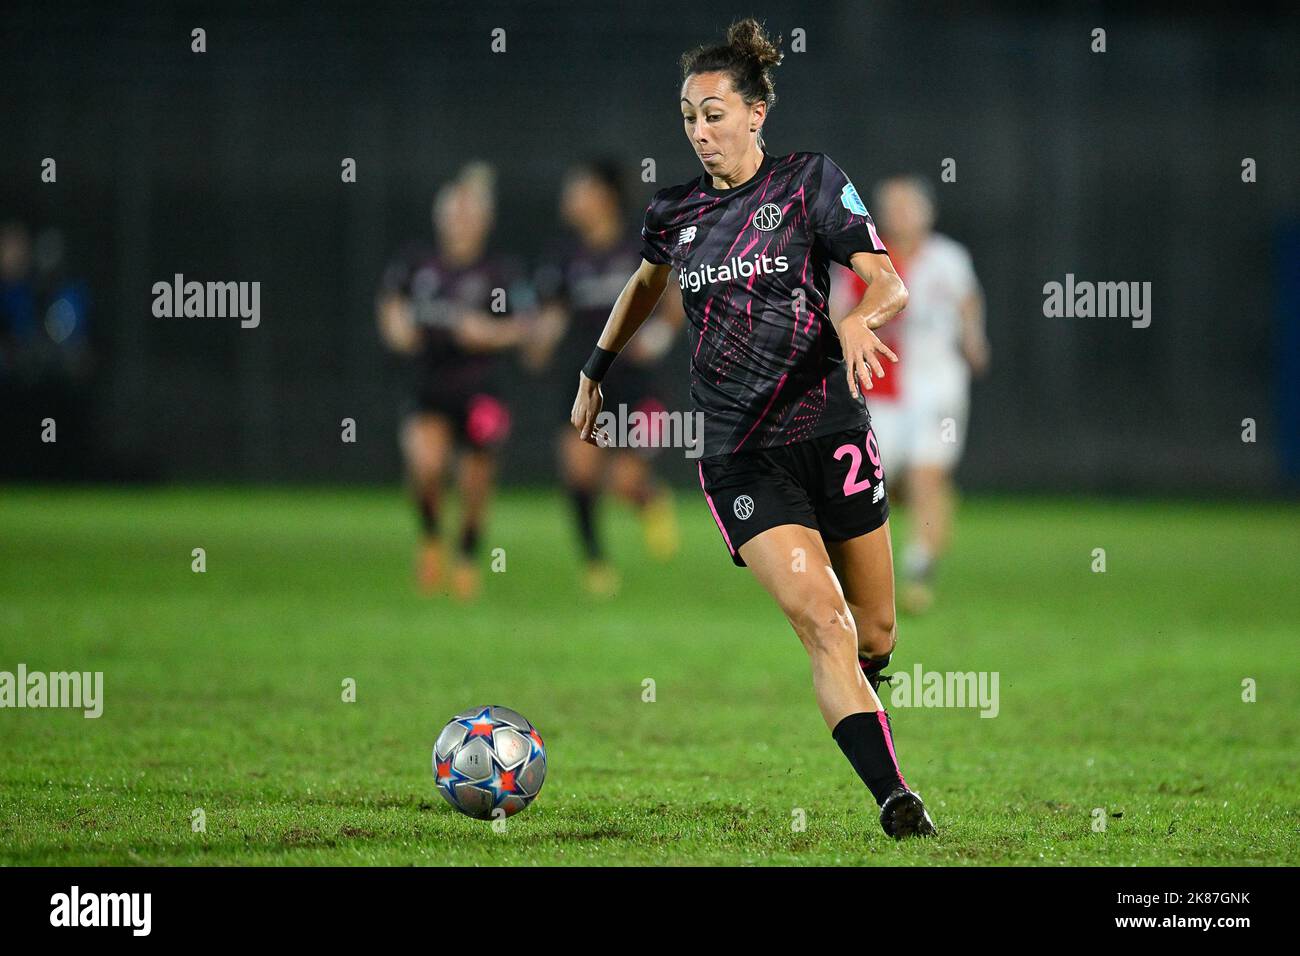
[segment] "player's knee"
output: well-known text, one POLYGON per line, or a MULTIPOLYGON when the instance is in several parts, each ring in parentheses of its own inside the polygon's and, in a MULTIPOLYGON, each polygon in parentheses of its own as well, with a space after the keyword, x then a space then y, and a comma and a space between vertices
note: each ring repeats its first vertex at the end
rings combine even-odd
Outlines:
POLYGON ((595 491, 601 482, 601 461, 597 449, 575 439, 576 447, 566 445, 562 459, 561 466, 566 485, 574 490, 595 491), (594 456, 591 452, 597 452, 594 456))
POLYGON ((644 504, 651 496, 651 485, 642 475, 623 475, 618 483, 616 489, 621 498, 638 506, 644 504))
POLYGON ((857 645, 857 632, 852 614, 837 600, 829 597, 823 600, 814 600, 789 618, 810 656, 842 656, 857 645))
POLYGON ((410 463, 410 472, 412 480, 421 493, 428 494, 437 493, 441 480, 441 468, 437 460, 427 456, 413 457, 410 463))
POLYGON ((857 625, 858 649, 860 656, 871 658, 880 658, 892 652, 896 644, 897 632, 895 615, 892 607, 875 609, 854 608, 853 613, 857 625))

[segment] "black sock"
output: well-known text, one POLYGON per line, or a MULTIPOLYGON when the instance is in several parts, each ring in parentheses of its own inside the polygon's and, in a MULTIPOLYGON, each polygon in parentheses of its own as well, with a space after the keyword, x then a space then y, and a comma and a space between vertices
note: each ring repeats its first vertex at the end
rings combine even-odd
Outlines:
POLYGON ((418 510, 423 533, 426 538, 435 538, 438 533, 439 518, 436 495, 417 490, 416 494, 418 510))
POLYGON ((847 758, 879 804, 883 804, 886 798, 895 790, 906 785, 896 760, 890 732, 883 712, 862 712, 846 716, 834 728, 833 737, 847 758))
POLYGON ((602 555, 602 550, 596 534, 594 511, 595 495, 589 490, 571 487, 570 492, 575 511, 581 542, 588 562, 600 561, 602 555))
POLYGON ((467 522, 462 529, 460 544, 460 554, 468 559, 474 557, 477 551, 479 542, 479 528, 477 524, 467 522))

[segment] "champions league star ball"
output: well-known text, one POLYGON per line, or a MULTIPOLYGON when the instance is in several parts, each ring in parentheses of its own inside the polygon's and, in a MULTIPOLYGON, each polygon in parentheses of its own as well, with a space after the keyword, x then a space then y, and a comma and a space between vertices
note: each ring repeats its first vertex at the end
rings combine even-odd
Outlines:
POLYGON ((454 716, 439 734, 433 749, 433 772, 438 791, 457 810, 476 819, 493 819, 511 816, 527 807, 538 794, 544 781, 547 767, 545 749, 539 733, 527 719, 513 710, 495 705, 473 708, 454 716))

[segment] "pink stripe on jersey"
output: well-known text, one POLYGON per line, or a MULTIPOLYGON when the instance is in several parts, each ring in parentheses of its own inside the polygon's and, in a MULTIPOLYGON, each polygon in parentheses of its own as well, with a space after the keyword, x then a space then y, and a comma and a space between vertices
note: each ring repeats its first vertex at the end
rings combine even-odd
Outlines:
POLYGON ((710 510, 729 550, 734 555, 736 550, 732 545, 725 527, 722 522, 712 499, 704 485, 704 479, 702 471, 702 463, 697 463, 700 483, 710 510))
MULTIPOLYGON (((784 162, 774 164, 763 184, 761 194, 759 197, 760 201, 765 200, 773 177, 777 169, 786 163, 784 162)), ((788 161, 790 157, 785 158, 788 161)))
POLYGON ((706 302, 703 315, 702 325, 693 358, 698 356, 699 350, 704 340, 708 322, 709 314, 713 299, 711 296, 706 302))
POLYGON ((787 379, 788 373, 783 373, 777 384, 769 401, 761 414, 755 421, 740 443, 737 444, 733 450, 733 454, 743 445, 761 422, 765 419, 773 404, 777 396, 787 379))

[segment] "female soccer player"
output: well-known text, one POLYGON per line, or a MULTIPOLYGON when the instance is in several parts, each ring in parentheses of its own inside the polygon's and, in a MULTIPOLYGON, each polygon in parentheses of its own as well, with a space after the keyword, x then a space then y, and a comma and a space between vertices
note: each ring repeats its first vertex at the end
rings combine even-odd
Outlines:
POLYGON ((584 441, 605 443, 594 424, 604 402, 599 382, 653 308, 675 268, 689 325, 693 404, 704 416, 704 450, 698 473, 707 503, 736 565, 748 567, 781 608, 809 654, 816 700, 833 737, 881 807, 880 823, 896 839, 936 832, 922 799, 906 785, 898 764, 889 723, 874 688, 895 644, 893 573, 883 472, 863 395, 884 372, 880 357, 895 358, 873 332, 903 308, 908 298, 862 202, 846 175, 825 154, 805 152, 778 156, 766 153, 761 133, 775 99, 770 73, 782 56, 753 19, 733 23, 724 44, 699 47, 683 55, 680 108, 688 140, 705 170, 702 178, 658 192, 648 207, 642 232, 644 260, 624 288, 581 375, 570 419, 584 441), (831 260, 850 266, 869 287, 857 307, 833 324, 826 308, 831 260))
POLYGON ((493 482, 496 449, 509 431, 509 411, 496 395, 492 379, 495 354, 520 344, 530 323, 519 315, 530 306, 530 293, 509 267, 486 252, 495 207, 491 167, 475 162, 438 192, 432 210, 437 249, 409 249, 386 270, 377 302, 377 318, 382 337, 391 349, 414 360, 415 381, 401 435, 409 482, 421 520, 422 534, 417 565, 417 581, 427 594, 443 588, 445 564, 439 518, 442 480, 458 445, 463 451, 459 476, 463 514, 456 559, 450 582, 453 595, 466 600, 478 593, 480 577, 474 562, 493 482))
MULTIPOLYGON (((563 369, 567 388, 571 370, 582 365, 628 276, 640 261, 640 242, 626 236, 624 225, 624 188, 619 167, 610 161, 594 160, 575 166, 566 177, 560 201, 560 216, 574 232, 576 242, 549 255, 535 282, 541 303, 539 333, 529 344, 529 361, 534 367, 549 363, 563 369)), ((618 575, 606 561, 598 527, 596 506, 605 477, 606 457, 567 427, 560 440, 561 467, 585 558, 584 586, 595 596, 609 596, 618 589, 618 575)), ((654 449, 620 449, 612 462, 611 486, 617 495, 633 505, 642 521, 647 550, 656 558, 664 561, 674 555, 679 540, 670 492, 655 477, 650 463, 654 449)), ((682 318, 678 297, 668 296, 628 352, 612 400, 633 412, 650 413, 665 410, 655 379, 655 367, 670 346, 682 318)))

